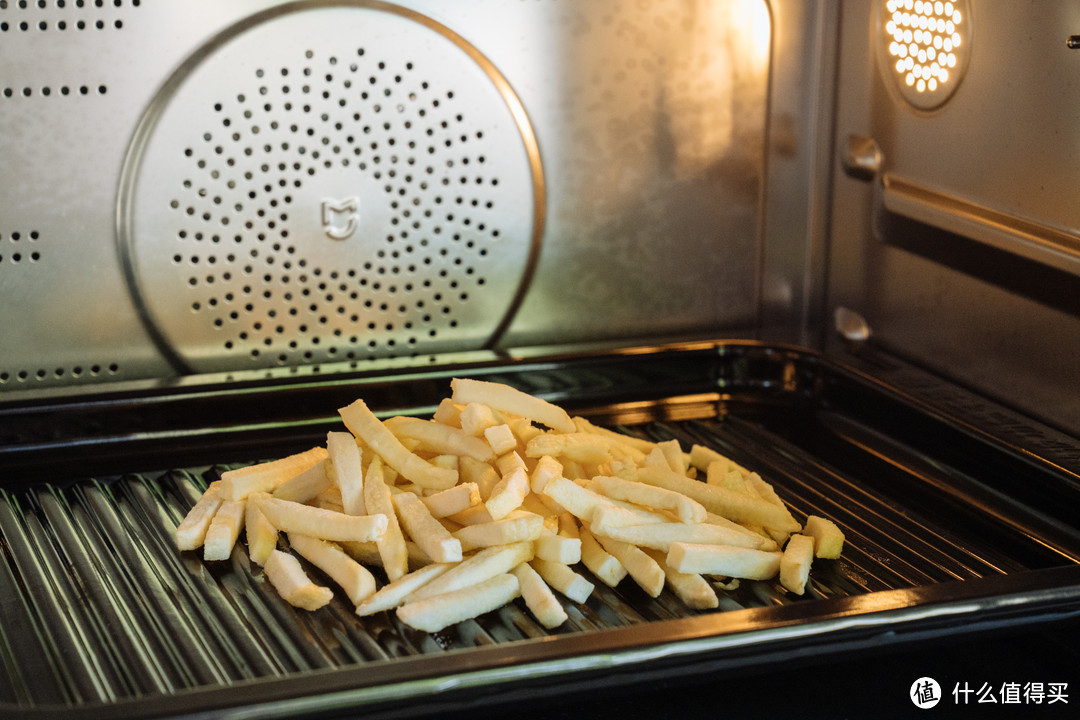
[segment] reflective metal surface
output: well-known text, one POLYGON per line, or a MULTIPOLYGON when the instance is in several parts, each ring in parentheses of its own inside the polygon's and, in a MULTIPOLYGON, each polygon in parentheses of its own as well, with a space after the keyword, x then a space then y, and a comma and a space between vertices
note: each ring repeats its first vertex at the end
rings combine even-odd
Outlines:
POLYGON ((0 195, 0 301, 3 305, 0 392, 140 378, 168 378, 182 372, 366 363, 381 356, 424 357, 431 353, 538 344, 714 334, 718 329, 754 327, 758 318, 759 219, 773 18, 762 0, 551 2, 301 2, 177 0, 78 6, 11 2, 0 8, 0 156, 5 158, 0 195))

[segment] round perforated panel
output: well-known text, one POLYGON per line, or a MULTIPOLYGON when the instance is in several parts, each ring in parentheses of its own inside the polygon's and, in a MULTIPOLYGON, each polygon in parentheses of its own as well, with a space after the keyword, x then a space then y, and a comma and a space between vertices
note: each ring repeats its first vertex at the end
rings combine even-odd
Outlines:
POLYGON ((530 273, 542 222, 542 185, 535 143, 516 97, 494 67, 458 35, 420 15, 372 2, 329 6, 299 3, 266 12, 222 33, 190 59, 164 87, 141 124, 126 162, 118 209, 118 232, 132 291, 162 349, 185 369, 201 371, 299 364, 472 349, 488 344, 514 309, 530 273))

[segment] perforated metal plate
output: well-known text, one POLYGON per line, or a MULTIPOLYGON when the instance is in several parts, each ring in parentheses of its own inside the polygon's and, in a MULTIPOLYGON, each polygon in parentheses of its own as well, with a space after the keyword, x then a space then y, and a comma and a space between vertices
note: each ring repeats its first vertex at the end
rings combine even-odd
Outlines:
POLYGON ((543 221, 543 187, 535 141, 521 105, 496 68, 464 39, 424 15, 377 3, 293 4, 264 12, 222 32, 191 56, 162 88, 140 124, 125 164, 118 207, 118 235, 130 287, 147 325, 163 349, 181 368, 201 371, 284 365, 481 348, 493 339, 516 307, 531 272, 543 221))

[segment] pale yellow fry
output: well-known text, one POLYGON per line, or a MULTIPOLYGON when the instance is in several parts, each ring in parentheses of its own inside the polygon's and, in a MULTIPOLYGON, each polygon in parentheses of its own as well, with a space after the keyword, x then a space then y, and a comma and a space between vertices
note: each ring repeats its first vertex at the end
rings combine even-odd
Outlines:
POLYGON ((616 477, 599 476, 592 479, 587 487, 601 494, 613 499, 626 501, 653 508, 673 511, 682 523, 699 523, 704 521, 707 511, 701 504, 678 492, 640 482, 629 481, 616 477))
POLYGON ((458 480, 457 471, 432 465, 405 447, 402 443, 375 415, 361 399, 338 411, 345 424, 353 434, 362 440, 392 468, 399 472, 405 479, 426 488, 437 489, 446 489, 456 484, 458 480))
POLYGON ((616 508, 623 511, 624 524, 642 524, 666 522, 670 519, 662 515, 641 509, 623 501, 613 500, 591 490, 563 477, 554 477, 545 484, 541 495, 554 501, 562 510, 570 513, 587 523, 592 521, 593 514, 599 507, 616 508))
POLYGON ((421 567, 405 575, 382 587, 373 594, 357 605, 356 613, 361 616, 365 616, 397 607, 410 594, 456 565, 452 563, 433 563, 421 567))
POLYGON ((516 449, 518 445, 518 441, 509 425, 505 423, 486 428, 483 433, 485 439, 495 455, 502 455, 516 449))
POLYGON ((460 483, 474 483, 478 488, 482 502, 487 500, 493 487, 498 483, 501 478, 500 474, 491 463, 479 461, 463 455, 459 460, 460 483))
POLYGON ((292 549, 321 570, 343 589, 350 601, 355 605, 375 592, 376 586, 375 580, 371 572, 346 554, 341 548, 336 545, 314 537, 298 534, 288 534, 289 542, 292 549))
POLYGON ((433 518, 425 505, 412 493, 405 492, 392 495, 392 500, 397 512, 398 517, 405 531, 432 561, 437 563, 456 562, 462 560, 462 550, 460 541, 452 537, 439 521, 433 518))
POLYGON ((488 405, 476 402, 465 404, 460 414, 461 429, 471 435, 478 437, 483 435, 486 429, 505 423, 505 419, 488 405))
POLYGON ((578 433, 564 434, 549 432, 534 437, 528 441, 525 451, 526 457, 537 458, 545 456, 551 456, 585 464, 608 462, 612 456, 612 443, 604 436, 588 433, 578 433))
POLYGON ((400 439, 412 439, 420 441, 419 447, 440 454, 465 455, 481 461, 490 461, 496 456, 491 447, 482 439, 471 435, 458 428, 431 421, 413 417, 398 416, 385 420, 385 426, 400 439))
POLYGON ((447 517, 461 526, 466 526, 492 522, 494 520, 483 503, 480 503, 447 517))
POLYGON ((840 557, 845 539, 844 534, 834 522, 820 516, 812 515, 807 518, 804 533, 814 538, 814 551, 816 557, 824 559, 835 559, 840 557))
POLYGON ((572 600, 579 603, 585 603, 595 587, 592 583, 565 564, 534 557, 529 563, 548 585, 572 600))
POLYGON ((579 432, 597 434, 605 436, 611 440, 634 448, 640 452, 643 456, 648 454, 656 447, 656 443, 648 440, 617 432, 608 428, 596 425, 587 419, 576 416, 573 419, 579 432))
POLYGON ((790 532, 797 531, 801 528, 791 515, 782 499, 778 495, 772 485, 763 480, 757 472, 751 472, 745 475, 745 481, 748 487, 754 491, 759 497, 783 511, 790 521, 787 525, 779 527, 766 525, 767 529, 790 532))
POLYGON ((689 455, 689 461, 692 466, 703 471, 708 471, 708 466, 711 462, 722 461, 726 463, 729 469, 734 469, 745 475, 749 473, 747 469, 715 450, 695 443, 691 448, 689 455))
POLYGON ((612 501, 597 493, 580 486, 573 481, 560 476, 550 478, 543 486, 542 495, 550 498, 565 510, 585 522, 590 522, 596 508, 611 504, 612 501))
POLYGON ((523 468, 517 468, 500 480, 492 490, 489 498, 485 501, 485 505, 492 518, 497 520, 507 516, 511 512, 520 507, 525 498, 530 492, 527 473, 523 468))
POLYGON ((586 527, 582 526, 579 531, 581 546, 582 563, 599 579, 610 587, 615 587, 627 574, 627 570, 619 561, 602 547, 592 533, 586 527))
POLYGON ((222 501, 221 496, 221 480, 211 483, 185 516, 178 526, 175 532, 176 543, 179 550, 184 551, 197 549, 203 545, 206 533, 222 501))
POLYGON ((479 488, 477 483, 461 483, 451 488, 420 498, 434 518, 441 518, 451 516, 481 503, 479 488))
POLYGON ((543 517, 527 511, 515 511, 502 519, 486 523, 477 524, 463 527, 452 533, 461 543, 464 553, 477 548, 494 546, 523 541, 533 541, 540 537, 543 529, 543 517))
POLYGON ((749 497, 721 487, 694 480, 662 468, 650 467, 641 467, 637 474, 638 481, 668 489, 685 495, 698 502, 708 510, 736 522, 745 522, 761 524, 768 528, 797 532, 801 528, 787 510, 761 499, 749 497))
POLYGON ((509 573, 503 573, 476 585, 405 604, 397 608, 396 613, 402 622, 421 631, 432 633, 440 631, 450 625, 470 619, 503 606, 519 595, 519 586, 517 577, 509 573))
POLYGON ((531 613, 544 627, 549 629, 557 627, 565 622, 568 618, 567 613, 551 589, 538 573, 527 563, 521 563, 511 571, 518 578, 521 595, 531 613))
POLYGON ((814 540, 810 536, 799 534, 794 534, 789 538, 780 560, 779 571, 779 579, 782 586, 800 596, 804 593, 814 555, 814 540))
POLYGON ((502 478, 518 469, 524 469, 528 473, 528 466, 525 461, 516 450, 504 454, 498 457, 495 461, 495 466, 502 478))
POLYGON ((440 403, 432 417, 433 421, 453 427, 461 428, 461 416, 462 407, 453 402, 451 398, 444 398, 440 403))
POLYGON ((302 503, 308 501, 324 492, 331 487, 332 483, 327 471, 327 461, 316 463, 306 470, 279 485, 273 492, 273 496, 280 499, 302 503))
POLYGON ((383 514, 353 516, 270 497, 258 501, 259 508, 271 523, 281 531, 288 533, 297 533, 334 541, 356 541, 360 542, 376 540, 387 530, 388 518, 383 514))
POLYGON ((667 584, 681 601, 690 608, 702 610, 715 608, 719 606, 719 600, 712 585, 699 574, 678 572, 667 565, 665 553, 651 548, 642 550, 660 565, 664 572, 667 584))
POLYGON ((775 577, 779 570, 781 553, 776 551, 765 551, 731 546, 682 543, 673 543, 667 554, 667 564, 679 572, 707 574, 746 579, 763 580, 775 577))
POLYGON ((569 538, 549 531, 541 532, 534 542, 534 552, 536 557, 569 565, 573 565, 581 561, 581 538, 569 538))
POLYGON ((503 384, 464 378, 456 378, 451 381, 452 396, 455 402, 462 404, 476 402, 488 405, 494 409, 529 418, 556 430, 568 433, 576 431, 576 426, 565 410, 544 400, 503 384))
POLYGON ((297 558, 290 554, 279 550, 273 550, 263 568, 268 580, 282 598, 291 605, 311 611, 318 609, 329 603, 334 593, 328 588, 316 585, 307 576, 297 558))
POLYGON ((304 452, 288 456, 281 459, 224 472, 221 478, 221 495, 223 500, 239 500, 254 492, 272 492, 277 486, 327 458, 328 454, 325 448, 316 447, 304 452))
POLYGON ((538 460, 530 476, 530 486, 534 493, 542 493, 544 487, 549 480, 555 477, 561 477, 563 473, 563 468, 560 462, 552 456, 541 456, 538 460))
POLYGON ((223 501, 214 516, 207 530, 203 544, 204 560, 209 561, 215 561, 228 559, 243 527, 244 521, 246 504, 244 500, 223 501))
POLYGON ((607 509, 601 509, 594 513, 590 529, 595 535, 607 537, 639 546, 652 548, 666 552, 674 542, 740 546, 761 549, 766 542, 762 537, 707 523, 691 524, 673 522, 626 526, 620 525, 610 525, 604 521, 612 511, 607 509))
POLYGON ((779 545, 766 534, 761 526, 745 526, 713 513, 708 513, 705 520, 707 524, 720 526, 736 532, 740 532, 749 536, 760 545, 741 543, 731 543, 740 546, 745 546, 767 551, 779 549, 779 545))
POLYGON ((566 512, 561 512, 558 516, 558 528, 557 533, 561 536, 574 539, 578 539, 580 536, 579 524, 577 518, 570 513, 566 512))
POLYGON ((413 592, 406 599, 406 603, 477 584, 498 574, 508 572, 516 566, 533 558, 532 542, 517 542, 511 544, 486 548, 467 558, 436 579, 413 592))
POLYGON ((660 564, 646 554, 639 548, 628 543, 599 535, 594 532, 594 536, 604 549, 618 560, 626 569, 631 578, 651 597, 657 597, 663 590, 665 579, 664 572, 660 564))
POLYGON ((675 472, 685 475, 689 465, 688 456, 683 453, 677 438, 657 443, 657 448, 659 448, 667 461, 670 469, 675 472))
POLYGON ((384 480, 383 466, 381 460, 376 456, 368 466, 364 487, 365 506, 373 513, 383 514, 388 518, 387 531, 375 541, 380 561, 389 580, 393 581, 407 573, 409 566, 409 556, 408 547, 400 527, 392 500, 391 492, 384 480))
POLYGON ((366 515, 363 491, 363 477, 361 455, 354 436, 350 433, 342 432, 328 432, 327 437, 327 448, 334 471, 336 483, 341 495, 343 513, 350 515, 366 515))
POLYGON ((263 566, 271 553, 277 547, 278 531, 260 510, 257 501, 262 498, 268 496, 264 493, 256 493, 248 496, 245 513, 245 533, 247 542, 249 558, 258 565, 263 566))

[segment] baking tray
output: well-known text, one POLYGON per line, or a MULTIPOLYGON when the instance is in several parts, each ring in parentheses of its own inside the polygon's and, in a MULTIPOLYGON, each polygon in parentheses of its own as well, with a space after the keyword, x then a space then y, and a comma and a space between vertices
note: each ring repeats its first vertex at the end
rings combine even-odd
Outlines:
POLYGON ((844 364, 800 348, 728 340, 609 351, 435 358, 409 368, 347 371, 299 377, 231 376, 126 386, 64 395, 32 394, 0 404, 0 557, 0 712, 6 717, 312 717, 363 712, 367 717, 409 717, 601 688, 753 669, 782 658, 807 661, 1010 626, 1053 623, 1080 615, 1080 535, 1070 524, 1080 506, 1076 441, 891 358, 867 354, 844 364), (358 619, 343 596, 313 614, 295 610, 279 599, 238 546, 230 562, 212 563, 175 551, 171 532, 207 482, 229 465, 283 455, 324 441, 326 430, 340 428, 334 410, 361 396, 381 414, 429 414, 460 374, 509 383, 630 434, 713 446, 771 481, 798 519, 814 513, 835 519, 848 538, 841 560, 816 562, 807 594, 798 598, 771 582, 743 582, 736 590, 722 590, 718 611, 690 611, 668 592, 653 600, 627 581, 612 591, 601 584, 584 606, 566 601, 570 621, 552 632, 540 628, 518 602, 432 636, 406 628, 388 614, 358 619))

